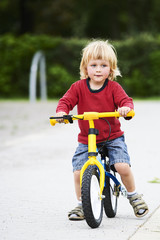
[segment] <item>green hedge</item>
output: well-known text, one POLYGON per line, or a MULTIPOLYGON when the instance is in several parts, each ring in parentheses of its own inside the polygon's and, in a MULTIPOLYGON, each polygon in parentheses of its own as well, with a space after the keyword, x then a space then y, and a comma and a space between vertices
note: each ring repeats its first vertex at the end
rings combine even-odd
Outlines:
POLYGON ((120 82, 128 93, 132 96, 141 97, 160 96, 160 73, 159 69, 160 63, 160 36, 154 37, 148 34, 144 34, 134 38, 130 38, 125 41, 120 42, 115 44, 116 48, 117 47, 119 59, 119 65, 122 72, 123 77, 120 82))
MULTIPOLYGON (((72 83, 73 82, 79 79, 79 66, 81 58, 81 51, 82 49, 88 41, 87 39, 67 39, 59 38, 43 35, 37 36, 25 35, 17 37, 10 35, 0 36, 0 98, 28 97, 29 93, 29 75, 32 58, 36 51, 41 50, 45 53, 47 68, 47 83, 48 97, 53 98, 62 96, 72 83)), ((125 40, 112 42, 117 51, 118 57, 118 63, 123 77, 117 79, 131 97, 141 97, 160 96, 160 73, 159 69, 160 57, 160 36, 154 37, 148 34, 143 34, 133 38, 129 38, 125 40)), ((37 83, 37 89, 40 86, 37 83)))

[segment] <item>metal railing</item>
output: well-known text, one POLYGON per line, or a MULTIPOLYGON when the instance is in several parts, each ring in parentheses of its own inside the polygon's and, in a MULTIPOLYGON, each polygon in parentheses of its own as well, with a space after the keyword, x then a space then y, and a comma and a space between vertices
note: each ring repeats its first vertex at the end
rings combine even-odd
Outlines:
POLYGON ((46 64, 45 57, 42 51, 37 51, 33 57, 31 65, 29 81, 29 98, 31 102, 35 102, 37 97, 36 92, 36 85, 37 79, 38 65, 39 67, 40 86, 40 94, 41 100, 47 100, 47 94, 46 77, 46 64))

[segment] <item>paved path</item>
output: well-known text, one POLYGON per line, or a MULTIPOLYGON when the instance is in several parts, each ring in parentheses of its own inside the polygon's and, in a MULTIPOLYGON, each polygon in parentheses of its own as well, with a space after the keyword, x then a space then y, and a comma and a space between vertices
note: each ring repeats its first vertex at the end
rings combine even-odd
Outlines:
MULTIPOLYGON (((160 204, 160 184, 154 184, 148 183, 148 181, 160 176, 159 171, 160 166, 159 157, 159 141, 160 123, 159 125, 160 113, 156 110, 160 109, 160 102, 135 102, 136 117, 131 121, 126 121, 122 120, 122 128, 126 133, 126 139, 129 151, 132 161, 132 168, 135 176, 137 188, 139 192, 144 194, 144 198, 148 204, 151 212, 141 220, 135 217, 127 199, 120 197, 118 205, 118 210, 116 218, 110 219, 104 216, 101 226, 97 229, 90 229, 87 225, 85 221, 77 222, 68 221, 66 213, 76 205, 76 200, 74 192, 71 158, 77 144, 76 142, 78 130, 77 123, 70 125, 59 124, 54 127, 49 126, 48 117, 55 113, 56 102, 31 104, 26 102, 20 103, 4 102, 0 102, 0 205, 0 240, 7 240, 63 240, 113 239, 111 240, 144 239, 136 237, 147 223, 151 226, 150 221, 155 215, 151 216, 160 204)), ((150 229, 150 239, 160 239, 154 237, 154 224, 153 229, 150 229)), ((155 229, 159 237, 159 224, 155 229)), ((159 217, 159 209, 157 214, 159 217)))

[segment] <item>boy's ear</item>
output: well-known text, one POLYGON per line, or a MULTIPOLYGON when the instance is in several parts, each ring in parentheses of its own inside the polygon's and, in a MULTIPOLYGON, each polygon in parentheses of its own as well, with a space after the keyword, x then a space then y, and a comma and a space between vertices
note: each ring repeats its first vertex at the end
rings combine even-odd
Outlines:
POLYGON ((88 76, 87 67, 85 67, 85 74, 87 78, 88 76))

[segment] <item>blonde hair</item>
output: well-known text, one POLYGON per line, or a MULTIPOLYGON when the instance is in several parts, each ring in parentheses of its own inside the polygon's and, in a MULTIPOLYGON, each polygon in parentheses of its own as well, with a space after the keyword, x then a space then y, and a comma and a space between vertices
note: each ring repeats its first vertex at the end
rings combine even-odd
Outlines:
POLYGON ((110 69, 109 80, 114 80, 117 76, 121 76, 120 70, 118 69, 117 64, 117 60, 116 51, 114 47, 107 41, 97 40, 92 40, 82 51, 82 57, 80 65, 80 73, 81 79, 88 78, 87 67, 88 64, 90 60, 94 60, 98 59, 108 61, 110 65, 111 71, 110 69))

